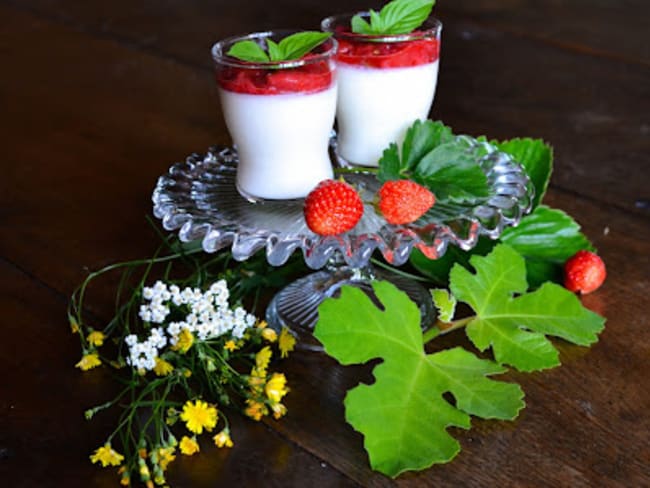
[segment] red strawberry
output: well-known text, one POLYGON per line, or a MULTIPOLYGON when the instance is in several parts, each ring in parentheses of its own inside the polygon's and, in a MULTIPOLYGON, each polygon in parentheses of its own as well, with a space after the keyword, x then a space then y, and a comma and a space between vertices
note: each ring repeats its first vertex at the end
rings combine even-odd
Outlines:
POLYGON ((351 230, 360 219, 363 213, 363 203, 357 191, 350 185, 342 181, 332 180, 323 180, 307 195, 304 205, 304 214, 307 225, 314 233, 321 235, 337 235, 351 230))
POLYGON ((601 286, 606 277, 606 269, 603 260, 597 255, 589 251, 581 250, 567 260, 564 266, 564 287, 571 291, 586 294, 596 290, 601 286))
POLYGON ((404 224, 412 222, 416 220, 432 207, 435 202, 435 195, 425 187, 418 184, 410 180, 395 180, 385 182, 380 189, 378 193, 379 197, 378 204, 379 209, 386 221, 392 224, 404 224))

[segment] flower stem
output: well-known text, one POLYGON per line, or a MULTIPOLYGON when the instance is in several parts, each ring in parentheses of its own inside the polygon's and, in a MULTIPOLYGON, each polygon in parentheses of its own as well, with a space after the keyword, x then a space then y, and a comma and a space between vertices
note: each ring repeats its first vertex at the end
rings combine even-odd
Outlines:
POLYGON ((415 275, 411 273, 402 270, 387 264, 375 258, 370 258, 373 265, 380 267, 397 275, 407 278, 411 280, 425 282, 430 283, 430 280, 422 276, 415 275))
POLYGON ((338 167, 334 169, 335 174, 354 174, 356 173, 365 174, 369 173, 374 174, 378 174, 380 168, 371 167, 367 167, 338 167))
POLYGON ((451 322, 443 322, 439 320, 428 330, 423 334, 423 344, 427 343, 439 335, 443 335, 448 333, 452 331, 463 327, 477 317, 475 316, 470 316, 465 318, 456 320, 451 322))

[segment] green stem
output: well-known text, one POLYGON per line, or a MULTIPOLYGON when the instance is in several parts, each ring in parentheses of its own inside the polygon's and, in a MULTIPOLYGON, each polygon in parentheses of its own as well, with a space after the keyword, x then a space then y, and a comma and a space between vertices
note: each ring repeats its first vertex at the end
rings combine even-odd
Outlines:
POLYGON ((355 173, 365 174, 369 173, 374 174, 379 174, 379 168, 371 167, 367 167, 338 167, 334 169, 334 174, 357 174, 355 173))
POLYGON ((412 274, 389 265, 377 259, 373 258, 372 257, 371 261, 373 265, 380 267, 400 276, 413 280, 418 281, 425 282, 429 283, 430 282, 427 278, 420 276, 412 274))
POLYGON ((439 335, 443 335, 448 333, 452 331, 463 327, 477 317, 475 316, 472 316, 457 320, 450 322, 443 322, 439 320, 428 330, 423 334, 423 344, 427 343, 439 335))
POLYGON ((76 313, 76 317, 81 327, 80 315, 83 308, 83 303, 86 289, 92 280, 108 272, 125 267, 148 265, 148 268, 154 264, 170 261, 178 258, 190 253, 200 252, 201 250, 191 251, 171 254, 165 256, 121 262, 106 266, 96 271, 90 273, 83 282, 81 286, 73 293, 73 307, 76 313))
POLYGON ((132 386, 130 385, 121 391, 116 397, 109 401, 102 404, 89 409, 88 410, 92 412, 92 417, 99 412, 108 408, 115 404, 127 393, 131 390, 132 386))

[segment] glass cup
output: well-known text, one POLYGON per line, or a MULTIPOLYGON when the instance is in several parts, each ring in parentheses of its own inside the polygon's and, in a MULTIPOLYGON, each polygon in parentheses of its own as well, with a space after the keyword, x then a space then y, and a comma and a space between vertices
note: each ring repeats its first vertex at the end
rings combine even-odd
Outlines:
POLYGON ((212 56, 215 63, 217 85, 225 121, 239 156, 236 181, 239 192, 248 199, 292 199, 306 196, 321 180, 331 178, 333 173, 328 147, 336 110, 337 87, 334 57, 338 42, 330 38, 302 59, 289 61, 254 63, 244 61, 226 55, 230 48, 238 41, 254 41, 264 48, 267 37, 276 42, 298 31, 268 31, 230 38, 217 42, 212 48, 212 56))
MULTIPOLYGON (((354 14, 345 14, 325 18, 321 24, 322 30, 333 33, 340 45, 336 56, 339 94, 336 114, 338 138, 337 150, 338 156, 350 164, 376 167, 384 149, 392 142, 401 144, 408 128, 417 119, 426 119, 432 106, 437 81, 442 23, 431 17, 417 30, 408 34, 383 36, 356 34, 351 31, 350 22, 354 14)), ((368 20, 368 12, 360 12, 361 16, 368 20)))

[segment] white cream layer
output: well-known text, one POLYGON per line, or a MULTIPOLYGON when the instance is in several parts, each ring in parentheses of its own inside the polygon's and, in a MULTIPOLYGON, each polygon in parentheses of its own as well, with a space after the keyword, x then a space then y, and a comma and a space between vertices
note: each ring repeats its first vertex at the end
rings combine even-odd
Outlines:
POLYGON ((392 141, 401 144, 408 127, 417 119, 426 119, 432 104, 436 87, 438 72, 438 59, 434 62, 412 67, 396 68, 372 68, 341 63, 337 64, 339 92, 337 107, 338 141, 338 153, 350 163, 366 166, 377 166, 383 151, 392 141))
POLYGON ((272 199, 286 199, 304 197, 321 180, 331 178, 333 174, 331 162, 328 153, 328 146, 335 115, 337 92, 336 83, 329 88, 319 92, 276 95, 257 95, 245 94, 219 89, 222 108, 227 126, 238 151, 240 161, 237 172, 237 184, 240 191, 251 196, 272 199))

